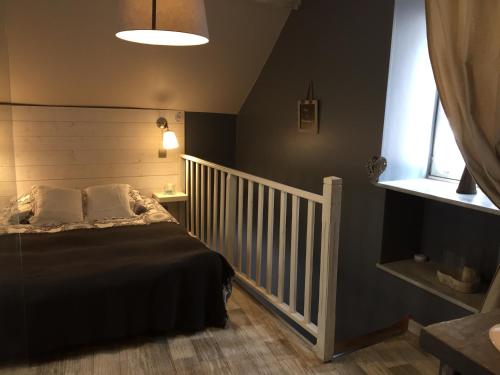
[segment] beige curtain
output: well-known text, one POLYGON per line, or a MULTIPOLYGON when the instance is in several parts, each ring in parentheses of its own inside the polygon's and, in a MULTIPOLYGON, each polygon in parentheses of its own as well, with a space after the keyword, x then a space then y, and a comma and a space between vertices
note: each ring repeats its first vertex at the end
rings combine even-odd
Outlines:
POLYGON ((427 31, 430 56, 440 98, 459 147, 469 170, 482 190, 500 208, 500 0, 426 0, 427 31))

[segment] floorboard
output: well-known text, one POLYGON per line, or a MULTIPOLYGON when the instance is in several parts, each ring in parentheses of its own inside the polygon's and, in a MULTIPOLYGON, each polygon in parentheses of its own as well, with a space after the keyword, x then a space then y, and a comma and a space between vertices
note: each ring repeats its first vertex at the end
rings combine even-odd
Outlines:
POLYGON ((236 286, 228 305, 230 320, 226 329, 211 329, 192 335, 145 341, 119 348, 85 353, 46 363, 27 366, 0 368, 0 375, 84 375, 197 374, 302 374, 371 375, 384 374, 391 375, 438 374, 438 361, 419 349, 417 338, 409 332, 377 344, 338 358, 333 362, 325 364, 317 360, 310 347, 279 320, 245 292, 236 286))

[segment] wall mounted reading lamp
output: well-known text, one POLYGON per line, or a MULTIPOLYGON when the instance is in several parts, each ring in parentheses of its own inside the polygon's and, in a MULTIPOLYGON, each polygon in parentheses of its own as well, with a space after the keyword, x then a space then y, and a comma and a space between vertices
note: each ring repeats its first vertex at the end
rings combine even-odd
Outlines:
POLYGON ((156 122, 157 127, 161 130, 162 136, 162 144, 163 148, 159 150, 158 154, 159 158, 167 158, 167 150, 178 149, 179 145, 177 138, 174 132, 169 129, 167 119, 161 116, 156 122))

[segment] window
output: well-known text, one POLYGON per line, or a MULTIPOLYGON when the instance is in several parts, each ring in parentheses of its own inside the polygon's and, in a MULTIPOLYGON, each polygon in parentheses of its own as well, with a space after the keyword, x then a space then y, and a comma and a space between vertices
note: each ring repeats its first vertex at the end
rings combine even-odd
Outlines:
POLYGON ((391 45, 391 52, 382 148, 382 154, 388 161, 387 169, 381 177, 383 181, 392 181, 431 178, 456 183, 460 180, 465 165, 440 102, 437 98, 437 90, 428 50, 425 10, 425 2, 421 0, 415 1, 397 0, 395 4, 394 24, 391 45))
POLYGON ((438 99, 435 121, 434 135, 430 167, 429 173, 430 177, 436 177, 454 180, 460 180, 463 171, 465 166, 465 163, 456 143, 454 136, 440 101, 438 99))

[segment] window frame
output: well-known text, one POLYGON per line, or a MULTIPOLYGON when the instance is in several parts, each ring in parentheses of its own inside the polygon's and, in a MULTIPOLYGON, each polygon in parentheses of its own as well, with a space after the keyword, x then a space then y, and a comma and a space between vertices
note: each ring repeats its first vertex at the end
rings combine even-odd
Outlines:
POLYGON ((432 169, 434 158, 434 152, 436 144, 436 133, 438 118, 438 114, 440 103, 440 99, 439 94, 436 89, 435 99, 435 103, 432 123, 431 140, 431 144, 427 167, 426 178, 450 183, 455 183, 458 185, 460 181, 460 178, 456 179, 455 178, 445 177, 437 175, 432 174, 432 169))

